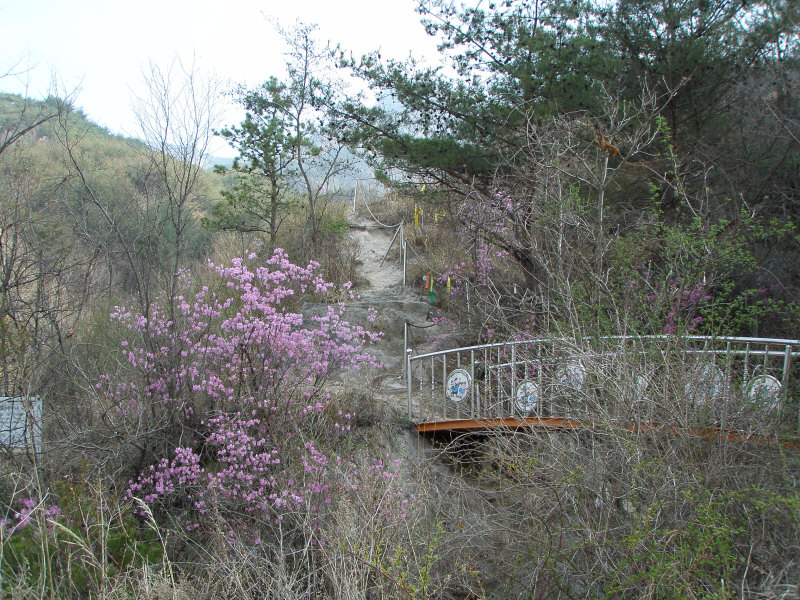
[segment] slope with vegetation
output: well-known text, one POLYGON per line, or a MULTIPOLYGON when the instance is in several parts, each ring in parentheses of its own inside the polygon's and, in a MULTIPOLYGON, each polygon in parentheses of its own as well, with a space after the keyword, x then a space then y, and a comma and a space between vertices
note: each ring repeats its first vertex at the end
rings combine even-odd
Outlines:
POLYGON ((753 4, 719 0, 580 2, 507 0, 459 9, 445 0, 418 0, 417 10, 451 68, 437 69, 321 51, 307 26, 283 33, 289 46, 287 76, 240 93, 245 121, 219 129, 240 154, 230 169, 208 172, 202 165, 214 129, 216 88, 179 64, 165 70, 151 65, 148 96, 138 105, 142 141, 109 136, 64 101, 0 97, 0 385, 32 414, 34 398, 44 399, 42 448, 4 448, 0 489, 0 595, 12 598, 788 598, 796 596, 800 544, 796 383, 786 391, 783 420, 756 444, 695 437, 680 427, 694 409, 691 374, 674 363, 683 333, 797 336, 800 83, 797 7, 781 0, 753 4), (436 290, 429 343, 460 345, 507 338, 568 337, 589 344, 603 335, 664 335, 671 351, 647 357, 669 377, 664 395, 651 398, 672 421, 644 432, 619 421, 637 381, 594 380, 594 426, 575 431, 459 438, 428 450, 395 457, 405 422, 379 393, 351 374, 374 363, 385 312, 348 323, 359 282, 358 247, 350 238, 336 183, 351 165, 345 147, 371 161, 388 191, 375 215, 386 224, 404 221, 413 259, 409 276, 413 286, 430 274, 436 290), (341 69, 366 81, 379 101, 371 104, 330 79, 333 58, 341 69))

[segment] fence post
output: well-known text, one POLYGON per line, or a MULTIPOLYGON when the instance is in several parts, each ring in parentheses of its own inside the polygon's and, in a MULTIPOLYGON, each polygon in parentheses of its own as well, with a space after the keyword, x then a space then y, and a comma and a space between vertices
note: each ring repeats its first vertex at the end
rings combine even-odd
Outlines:
POLYGON ((514 408, 517 398, 517 367, 516 344, 512 342, 511 349, 512 376, 511 379, 511 391, 510 408, 514 408))
MULTIPOLYGON (((405 352, 407 353, 409 348, 408 345, 408 332, 409 324, 407 320, 404 323, 404 342, 403 347, 405 352)), ((404 359, 403 366, 403 377, 407 377, 408 372, 407 369, 408 365, 404 359)))
POLYGON ((403 282, 403 286, 406 287, 407 253, 407 243, 406 239, 404 235, 404 225, 405 224, 401 223, 401 234, 402 260, 403 282))
MULTIPOLYGON (((781 405, 785 406, 787 404, 788 396, 789 373, 791 366, 793 346, 788 343, 785 347, 783 370, 781 385, 781 390, 782 400, 781 405)), ((798 409, 798 418, 797 431, 800 435, 800 409, 798 409)), ((783 418, 782 413, 779 418, 783 418)))
POLYGON ((413 422, 412 395, 411 360, 411 355, 412 351, 410 348, 406 348, 406 355, 405 359, 406 365, 406 377, 407 391, 408 413, 408 419, 413 422))
POLYGON ((470 360, 471 398, 471 411, 470 418, 475 419, 479 415, 480 409, 480 399, 477 393, 477 384, 475 378, 475 349, 470 350, 470 360))

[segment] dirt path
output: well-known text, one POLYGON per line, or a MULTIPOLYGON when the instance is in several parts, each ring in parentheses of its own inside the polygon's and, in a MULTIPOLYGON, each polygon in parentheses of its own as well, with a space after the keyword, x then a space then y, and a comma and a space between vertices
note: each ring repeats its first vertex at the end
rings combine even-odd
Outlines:
MULTIPOLYGON (((369 216, 351 218, 350 238, 359 244, 360 276, 368 282, 355 290, 356 300, 348 304, 345 317, 349 320, 361 323, 370 310, 378 311, 374 325, 384 333, 380 341, 369 347, 368 352, 380 360, 383 366, 379 371, 367 370, 348 374, 338 380, 343 389, 369 390, 371 398, 377 401, 365 408, 362 418, 369 420, 374 413, 376 421, 385 421, 387 413, 395 423, 402 422, 408 413, 406 380, 403 375, 403 364, 406 353, 406 342, 417 354, 431 348, 428 340, 437 335, 440 326, 435 326, 429 321, 434 310, 420 289, 402 285, 403 276, 399 238, 393 241, 396 229, 383 227, 369 216), (404 335, 406 322, 415 326, 408 329, 408 341, 404 335)), ((406 426, 395 426, 394 432, 383 440, 387 450, 403 459, 409 481, 415 481, 423 469, 431 469, 438 481, 447 471, 436 459, 436 453, 425 440, 406 426)))
POLYGON ((362 218, 351 219, 352 226, 350 237, 360 245, 360 259, 363 263, 359 274, 369 282, 367 290, 383 290, 402 282, 402 267, 396 257, 399 257, 400 239, 395 239, 391 255, 380 264, 390 247, 396 229, 385 228, 370 220, 362 218))
MULTIPOLYGON (((368 215, 350 218, 351 227, 350 238, 358 243, 360 266, 358 272, 360 279, 367 281, 354 290, 355 299, 347 304, 345 319, 367 326, 367 317, 370 311, 378 311, 374 326, 383 332, 383 338, 367 350, 379 359, 384 366, 380 371, 359 374, 371 378, 371 383, 379 387, 378 395, 395 406, 405 402, 405 382, 402 377, 403 363, 405 355, 404 332, 406 323, 427 325, 431 312, 431 306, 418 290, 402 285, 403 277, 399 236, 392 244, 396 229, 383 227, 368 215)), ((415 328, 410 338, 416 342, 424 341, 419 329, 415 328)))

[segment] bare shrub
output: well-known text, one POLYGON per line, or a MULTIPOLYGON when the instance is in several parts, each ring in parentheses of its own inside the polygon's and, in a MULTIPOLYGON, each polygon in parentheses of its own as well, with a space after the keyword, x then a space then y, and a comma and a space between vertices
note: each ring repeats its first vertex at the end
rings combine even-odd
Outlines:
POLYGON ((318 247, 319 252, 316 259, 321 264, 321 271, 326 280, 339 285, 349 282, 357 285, 361 279, 358 274, 359 254, 359 248, 358 243, 346 238, 343 231, 330 228, 326 229, 324 224, 319 234, 318 247))
POLYGON ((765 597, 769 588, 783 594, 796 576, 800 531, 800 501, 795 482, 800 459, 794 446, 772 433, 746 439, 747 431, 719 428, 730 415, 724 404, 743 401, 731 382, 723 391, 712 389, 702 371, 690 367, 699 356, 672 339, 646 353, 621 349, 618 342, 582 347, 581 361, 587 371, 581 387, 567 390, 548 389, 555 404, 552 415, 567 416, 577 425, 566 429, 536 428, 456 438, 442 446, 442 456, 461 476, 451 478, 444 502, 432 502, 447 525, 442 537, 454 563, 473 564, 482 585, 502 597, 624 597, 628 598, 765 597), (651 374, 645 396, 637 378, 639 373, 651 374))

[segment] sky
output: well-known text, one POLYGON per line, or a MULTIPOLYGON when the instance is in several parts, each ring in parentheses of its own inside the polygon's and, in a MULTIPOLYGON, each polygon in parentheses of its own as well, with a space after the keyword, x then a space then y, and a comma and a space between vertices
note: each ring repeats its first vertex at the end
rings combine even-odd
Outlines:
MULTIPOLYGON (((426 35, 413 8, 415 0, 161 0, 0 0, 0 74, 14 71, 0 79, 0 91, 22 94, 34 98, 45 98, 56 85, 60 95, 75 94, 75 103, 91 120, 113 132, 137 138, 137 127, 132 107, 134 95, 142 95, 143 71, 150 61, 165 68, 177 58, 219 78, 225 90, 237 85, 256 86, 272 75, 282 76, 284 68, 283 45, 271 21, 288 28, 298 20, 319 26, 318 41, 337 43, 356 54, 380 49, 383 57, 406 58, 410 55, 436 63, 435 41, 426 35)), ((231 125, 240 122, 242 113, 228 99, 222 125, 231 125)), ((232 156, 234 152, 218 139, 212 147, 212 155, 232 156)))

